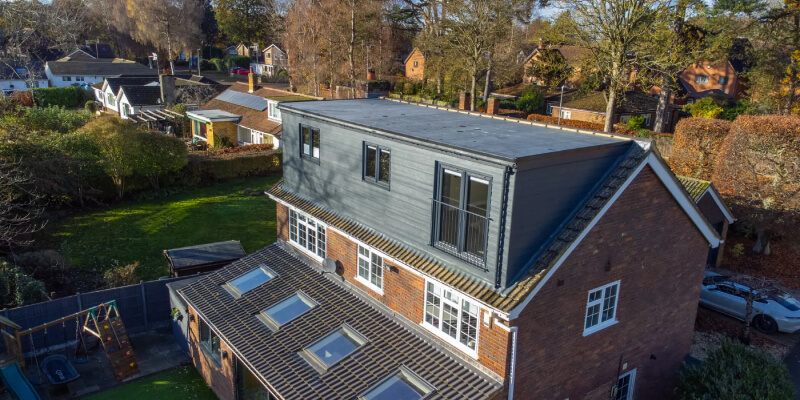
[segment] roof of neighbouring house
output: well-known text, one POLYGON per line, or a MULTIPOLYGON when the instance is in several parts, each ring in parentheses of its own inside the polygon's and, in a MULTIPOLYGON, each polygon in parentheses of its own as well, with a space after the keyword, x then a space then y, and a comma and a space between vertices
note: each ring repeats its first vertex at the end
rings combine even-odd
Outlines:
POLYGON ((450 399, 454 398, 485 399, 494 397, 503 386, 500 378, 482 373, 464 356, 442 347, 419 327, 393 315, 385 306, 359 293, 350 285, 303 262, 280 244, 273 244, 204 277, 177 291, 223 341, 230 346, 236 358, 283 399, 355 399, 404 366, 436 389, 427 399, 450 399), (366 338, 366 343, 321 373, 300 356, 306 348, 345 325, 366 338), (258 316, 263 311, 300 292, 316 304, 310 309, 276 329, 268 327, 258 316), (277 276, 235 298, 226 290, 227 282, 263 266, 271 269, 277 276))
POLYGON ((388 133, 408 137, 432 144, 511 161, 546 154, 598 146, 612 146, 628 144, 630 137, 618 137, 598 132, 594 134, 563 130, 527 123, 521 123, 509 120, 487 118, 477 113, 452 112, 447 110, 384 99, 358 99, 354 100, 344 100, 282 103, 280 109, 348 123, 369 129, 375 129, 388 133))
POLYGON ((684 176, 676 176, 687 191, 692 199, 696 202, 705 192, 710 186, 711 182, 695 178, 688 177, 684 176))
POLYGON ((90 44, 86 46, 80 48, 80 49, 93 57, 100 59, 111 59, 115 58, 115 54, 112 48, 109 44, 103 43, 98 43, 96 44, 90 44))
POLYGON ((197 119, 203 121, 207 122, 228 121, 237 121, 237 122, 241 120, 241 116, 233 113, 218 109, 205 109, 201 110, 195 110, 186 113, 188 117, 197 119))
POLYGON ((313 97, 284 90, 263 86, 257 86, 256 90, 252 93, 249 93, 249 87, 248 83, 240 82, 236 82, 230 86, 228 90, 252 95, 260 97, 283 102, 294 101, 298 101, 315 100, 315 98, 313 97))
POLYGON ((178 269, 214 263, 237 260, 247 255, 240 242, 235 240, 226 241, 164 250, 164 254, 174 269, 178 269))
POLYGON ((131 106, 142 106, 161 105, 161 91, 160 86, 144 86, 138 85, 134 86, 124 85, 120 87, 120 91, 124 94, 131 106))
POLYGON ((145 65, 134 62, 128 62, 108 60, 87 61, 62 61, 48 62, 47 65, 54 75, 77 75, 100 76, 131 75, 157 75, 158 71, 154 69, 150 69, 145 65))
POLYGON ((585 47, 568 45, 552 45, 544 47, 536 47, 531 51, 530 55, 526 58, 525 62, 529 61, 536 53, 548 51, 558 51, 563 56, 567 63, 574 66, 578 65, 591 55, 591 50, 585 47))
MULTIPOLYGON (((645 93, 636 91, 627 91, 619 105, 618 112, 624 114, 644 113, 656 110, 658 102, 657 99, 645 93)), ((595 92, 581 97, 574 97, 570 100, 564 102, 563 107, 603 113, 606 111, 607 103, 605 92, 595 92)))
POLYGON ((242 117, 238 124, 244 127, 279 137, 282 129, 281 123, 269 120, 267 110, 259 110, 238 105, 217 99, 213 99, 200 108, 204 110, 221 110, 242 117))
POLYGON ((121 76, 109 77, 105 79, 109 87, 114 94, 118 93, 121 86, 141 86, 159 82, 158 76, 148 75, 150 76, 142 75, 119 75, 121 76))
POLYGON ((404 59, 403 63, 406 64, 411 56, 416 53, 421 53, 419 54, 423 56, 424 59, 424 54, 417 48, 413 48, 404 59))

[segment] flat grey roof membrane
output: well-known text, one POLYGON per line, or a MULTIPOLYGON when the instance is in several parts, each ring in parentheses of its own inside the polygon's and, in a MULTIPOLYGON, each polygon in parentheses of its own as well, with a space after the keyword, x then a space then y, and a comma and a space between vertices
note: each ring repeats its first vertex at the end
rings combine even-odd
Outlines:
POLYGON ((357 99, 311 102, 281 103, 281 109, 314 115, 328 119, 359 125, 363 127, 397 134, 432 143, 509 160, 515 160, 530 156, 602 146, 630 144, 632 138, 612 137, 600 133, 596 135, 563 130, 452 111, 382 99, 357 99))

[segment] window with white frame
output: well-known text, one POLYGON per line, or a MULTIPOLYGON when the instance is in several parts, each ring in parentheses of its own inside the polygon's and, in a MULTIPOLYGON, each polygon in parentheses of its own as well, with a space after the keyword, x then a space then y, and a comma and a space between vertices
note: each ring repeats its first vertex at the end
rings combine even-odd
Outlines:
POLYGON ((633 400, 633 396, 635 384, 635 380, 636 370, 634 369, 629 372, 624 374, 618 378, 618 382, 614 388, 614 392, 613 396, 614 400, 633 400))
POLYGON ((84 82, 85 80, 86 79, 82 76, 77 76, 75 80, 79 82, 84 82))
POLYGON ((71 76, 62 76, 62 81, 71 81, 71 76))
POLYGON ((477 305, 455 292, 429 280, 426 284, 425 309, 425 318, 422 324, 441 337, 470 354, 477 355, 477 347, 480 310, 477 305))
POLYGON ((587 335, 617 323, 616 314, 620 282, 618 281, 589 291, 586 311, 584 335, 587 335))
POLYGON ((708 83, 709 78, 708 75, 696 75, 695 79, 695 83, 708 83))
POLYGON ((289 219, 290 241, 295 243, 308 252, 317 257, 322 258, 326 257, 326 228, 317 221, 303 213, 290 209, 289 214, 289 219))
POLYGON ((571 111, 560 111, 561 117, 563 119, 571 119, 571 111))
POLYGON ((378 291, 382 291, 383 281, 383 267, 384 263, 382 257, 378 255, 370 249, 359 244, 358 247, 358 264, 357 279, 369 286, 378 291))
POLYGON ((651 114, 647 113, 648 114, 641 114, 640 117, 642 117, 644 120, 644 125, 645 127, 649 127, 650 126, 651 118, 651 114))
POLYGON ((631 121, 629 120, 633 117, 630 115, 622 115, 624 116, 620 116, 620 123, 627 124, 631 121))
POLYGON ((279 109, 278 108, 278 104, 280 103, 273 101, 269 101, 268 104, 268 118, 277 122, 281 122, 281 114, 279 109))

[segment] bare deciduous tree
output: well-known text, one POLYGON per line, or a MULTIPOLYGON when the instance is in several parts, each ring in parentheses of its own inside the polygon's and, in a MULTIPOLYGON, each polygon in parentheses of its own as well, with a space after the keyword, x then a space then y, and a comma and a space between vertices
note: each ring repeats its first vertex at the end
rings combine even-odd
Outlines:
POLYGON ((203 6, 196 0, 127 0, 126 7, 128 16, 135 26, 130 35, 142 43, 150 43, 159 50, 165 52, 171 67, 173 58, 182 51, 196 48, 201 36, 200 27, 203 16, 203 6))
POLYGON ((39 221, 44 208, 40 204, 41 196, 32 191, 33 178, 25 171, 21 169, 16 161, 0 160, 0 252, 13 255, 17 249, 29 247, 33 242, 32 235, 44 228, 45 222, 39 221))

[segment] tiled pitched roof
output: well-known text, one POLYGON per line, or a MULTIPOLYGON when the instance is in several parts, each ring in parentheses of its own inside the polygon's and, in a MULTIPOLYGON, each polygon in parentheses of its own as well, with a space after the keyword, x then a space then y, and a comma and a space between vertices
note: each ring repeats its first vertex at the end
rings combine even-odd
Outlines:
MULTIPOLYGON (((622 100, 618 105, 618 109, 620 113, 642 113, 654 111, 657 107, 658 100, 645 93, 634 91, 626 91, 622 100)), ((564 107, 599 112, 605 112, 607 104, 606 98, 606 94, 602 92, 595 92, 582 97, 573 98, 572 100, 564 102, 564 107)))
POLYGON ((580 64, 583 60, 591 54, 591 51, 587 48, 579 46, 561 45, 555 45, 549 47, 549 49, 558 50, 565 59, 569 64, 574 65, 580 64))
POLYGON ((555 235, 556 240, 543 251, 527 274, 514 286, 507 293, 503 294, 470 279, 452 272, 436 261, 428 258, 424 255, 355 222, 319 207, 309 201, 282 189, 282 181, 270 188, 268 194, 277 200, 288 203, 306 213, 407 265, 466 294, 491 307, 504 312, 509 312, 525 300, 544 276, 581 232, 598 213, 635 169, 644 159, 647 151, 635 141, 618 166, 604 183, 584 205, 579 206, 571 220, 555 235))
POLYGON ((280 123, 269 120, 267 110, 260 111, 230 103, 217 99, 213 99, 201 107, 202 110, 210 110, 217 109, 232 113, 243 117, 239 124, 242 126, 262 132, 278 136, 283 128, 280 123))
POLYGON ((702 195, 711 184, 711 182, 695 178, 688 177, 684 176, 676 176, 677 178, 684 187, 692 199, 697 202, 702 195))
POLYGON ((159 105, 161 102, 161 91, 159 86, 154 86, 122 85, 121 90, 125 95, 129 103, 133 106, 144 106, 159 105))
POLYGON ((315 98, 283 90, 260 86, 252 93, 248 93, 249 89, 249 85, 247 83, 235 82, 227 89, 230 90, 255 95, 261 97, 282 101, 312 100, 315 98))
POLYGON ((54 75, 79 75, 102 76, 112 76, 124 74, 149 75, 157 75, 157 70, 148 68, 147 66, 133 62, 112 62, 92 61, 88 62, 76 61, 55 61, 47 64, 54 75))
POLYGON ((457 356, 435 345, 435 341, 413 331, 410 323, 400 321, 388 311, 357 296, 343 284, 304 263, 277 244, 272 244, 178 291, 219 334, 223 340, 233 348, 237 355, 285 399, 354 399, 402 365, 410 369, 437 389, 430 399, 486 399, 496 394, 503 384, 482 374, 457 356), (367 338, 368 342, 320 374, 298 355, 300 351, 345 323, 367 338), (292 295, 299 290, 319 304, 274 332, 255 316, 292 295), (235 299, 221 285, 255 268, 264 263, 279 275, 235 299))

